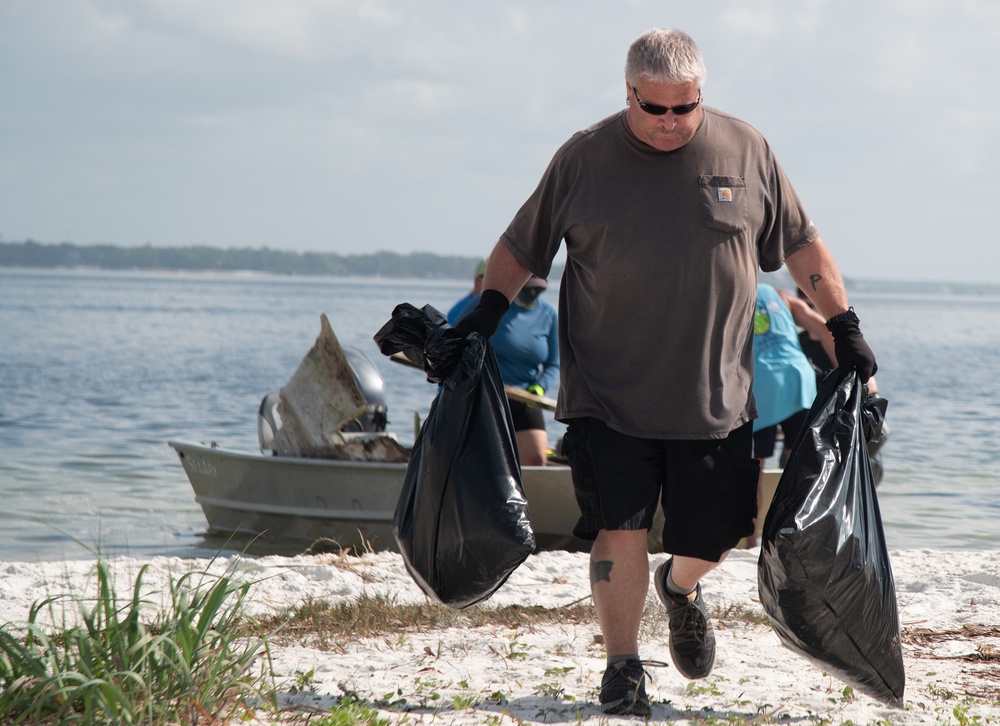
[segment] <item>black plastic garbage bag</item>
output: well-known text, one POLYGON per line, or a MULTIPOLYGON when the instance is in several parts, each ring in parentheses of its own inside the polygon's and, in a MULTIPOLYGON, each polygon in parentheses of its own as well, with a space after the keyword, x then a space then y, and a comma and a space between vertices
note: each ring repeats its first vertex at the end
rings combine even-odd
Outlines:
POLYGON ((497 590, 536 547, 522 484, 515 437, 504 386, 492 347, 477 333, 461 339, 442 314, 429 305, 419 309, 405 302, 394 309, 392 317, 374 337, 384 355, 403 352, 410 360, 423 366, 429 381, 441 386, 415 441, 394 515, 393 529, 408 571, 423 591, 449 607, 462 608, 484 600, 497 590))
POLYGON ((853 370, 843 378, 835 370, 826 376, 778 485, 763 527, 757 578, 761 601, 779 638, 787 646, 861 692, 887 704, 902 707, 905 682, 896 595, 866 443, 878 439, 887 406, 886 400, 868 396, 853 370))

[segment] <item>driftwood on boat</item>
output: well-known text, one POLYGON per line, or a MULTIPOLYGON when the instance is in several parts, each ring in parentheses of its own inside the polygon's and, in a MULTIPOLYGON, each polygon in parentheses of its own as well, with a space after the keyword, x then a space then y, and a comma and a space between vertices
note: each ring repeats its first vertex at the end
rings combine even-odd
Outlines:
POLYGON ((299 457, 308 458, 396 463, 405 463, 409 460, 410 450, 402 445, 391 434, 362 434, 355 436, 348 435, 344 443, 328 445, 303 449, 299 457))
POLYGON ((272 448, 275 454, 295 457, 398 462, 407 460, 409 452, 388 434, 344 434, 344 427, 369 411, 369 404, 357 383, 350 365, 326 315, 321 314, 321 330, 313 347, 306 355, 288 383, 280 389, 274 417, 281 423, 274 433, 272 448))

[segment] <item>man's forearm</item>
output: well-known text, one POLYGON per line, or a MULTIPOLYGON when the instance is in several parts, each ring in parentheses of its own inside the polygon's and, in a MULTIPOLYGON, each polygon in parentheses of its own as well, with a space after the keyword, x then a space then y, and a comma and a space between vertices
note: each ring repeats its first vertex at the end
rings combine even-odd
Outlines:
POLYGON ((482 288, 497 290, 505 295, 509 302, 513 299, 531 276, 531 271, 519 261, 503 242, 497 242, 488 260, 482 288))
POLYGON ((846 311, 849 306, 847 293, 839 270, 829 250, 821 238, 817 239, 799 250, 786 259, 785 264, 792 277, 813 303, 820 314, 826 320, 846 311))

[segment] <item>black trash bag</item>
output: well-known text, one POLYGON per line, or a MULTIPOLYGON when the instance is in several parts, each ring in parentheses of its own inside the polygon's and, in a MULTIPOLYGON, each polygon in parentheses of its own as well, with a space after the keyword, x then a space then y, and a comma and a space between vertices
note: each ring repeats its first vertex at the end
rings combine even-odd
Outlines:
POLYGON ((423 591, 449 607, 463 608, 489 598, 536 547, 522 482, 513 426, 504 387, 493 350, 477 332, 460 338, 441 313, 429 305, 420 310, 405 302, 394 309, 391 319, 374 336, 380 349, 386 356, 401 351, 412 361, 423 366, 429 381, 441 386, 413 446, 393 520, 393 530, 408 571, 423 591))
POLYGON ((905 683, 896 595, 867 448, 868 441, 878 441, 888 403, 883 399, 868 396, 853 370, 843 377, 835 369, 822 382, 815 401, 778 484, 763 527, 757 579, 761 601, 779 638, 785 645, 859 691, 889 705, 902 707, 905 683))
MULTIPOLYGON (((375 334, 374 339, 385 356, 400 352, 409 360, 426 371, 428 382, 444 385, 453 370, 463 359, 463 351, 468 347, 472 337, 468 339, 461 337, 455 329, 447 323, 446 317, 432 306, 426 304, 421 310, 407 302, 396 306, 389 321, 375 334)), ((479 335, 479 343, 485 343, 479 335)))

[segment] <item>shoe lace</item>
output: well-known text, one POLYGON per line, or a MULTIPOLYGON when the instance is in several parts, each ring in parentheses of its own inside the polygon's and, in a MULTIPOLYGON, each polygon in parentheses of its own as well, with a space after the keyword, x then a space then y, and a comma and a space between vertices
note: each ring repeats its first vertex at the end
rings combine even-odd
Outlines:
POLYGON ((661 668, 670 666, 670 664, 666 662, 657 660, 640 660, 639 662, 642 668, 642 671, 652 684, 655 680, 648 668, 653 667, 661 668))
POLYGON ((630 661, 625 665, 616 670, 616 676, 623 681, 632 685, 637 685, 641 682, 643 674, 653 682, 652 674, 648 670, 649 667, 669 667, 669 664, 663 661, 651 660, 641 660, 637 661, 630 661))
POLYGON ((690 601, 676 611, 669 624, 672 635, 678 640, 700 642, 705 640, 707 623, 706 619, 695 601, 690 601))
MULTIPOLYGON (((616 677, 621 685, 627 684, 627 691, 630 695, 630 705, 634 705, 639 700, 640 692, 639 688, 643 681, 643 676, 654 682, 652 675, 647 668, 652 667, 669 667, 668 663, 662 661, 640 660, 636 661, 631 661, 626 665, 616 670, 616 677)), ((643 689, 643 700, 645 701, 645 693, 643 689)))

